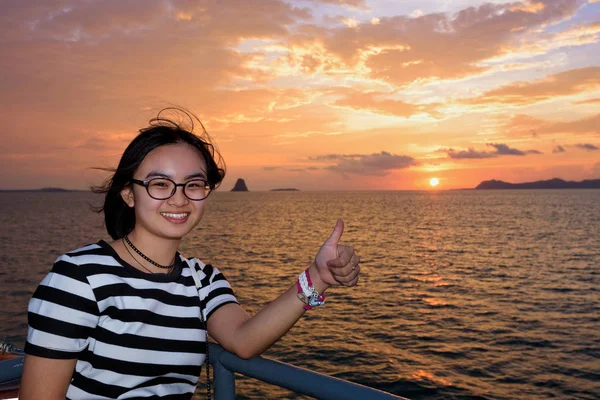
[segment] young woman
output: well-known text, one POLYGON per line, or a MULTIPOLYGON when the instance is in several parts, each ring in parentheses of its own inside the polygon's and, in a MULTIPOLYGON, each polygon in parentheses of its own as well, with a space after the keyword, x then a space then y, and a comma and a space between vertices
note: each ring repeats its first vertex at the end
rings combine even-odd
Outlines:
POLYGON ((201 220, 210 194, 222 181, 225 171, 215 159, 217 155, 202 126, 203 136, 198 136, 167 118, 159 114, 127 147, 114 174, 101 191, 105 194, 104 211, 106 228, 113 241, 100 241, 62 255, 35 292, 29 304, 29 325, 20 399, 112 399, 117 398, 190 399, 194 392, 206 353, 207 333, 226 349, 243 358, 259 355, 285 334, 306 311, 323 303, 325 290, 332 286, 355 286, 358 280, 359 260, 352 247, 338 244, 344 228, 342 220, 338 220, 332 233, 319 250, 313 262, 286 291, 252 317, 239 305, 227 280, 216 268, 195 258, 187 258, 177 252, 180 242, 201 220), (194 273, 199 277, 199 284, 195 284, 194 273))

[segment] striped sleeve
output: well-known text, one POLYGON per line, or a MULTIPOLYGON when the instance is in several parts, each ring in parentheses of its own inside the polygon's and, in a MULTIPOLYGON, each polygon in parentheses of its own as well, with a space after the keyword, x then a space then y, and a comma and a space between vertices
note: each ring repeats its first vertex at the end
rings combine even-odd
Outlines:
POLYGON ((223 274, 216 268, 209 264, 203 266, 202 271, 207 279, 208 277, 208 292, 204 292, 202 298, 204 313, 206 320, 220 307, 226 304, 232 303, 239 304, 229 283, 223 274))
POLYGON ((84 273, 84 268, 78 265, 67 254, 58 258, 52 269, 40 284, 30 300, 28 310, 28 334, 25 349, 25 353, 41 357, 59 359, 68 359, 77 358, 80 352, 87 348, 91 331, 96 327, 99 317, 99 312, 93 291, 84 273))

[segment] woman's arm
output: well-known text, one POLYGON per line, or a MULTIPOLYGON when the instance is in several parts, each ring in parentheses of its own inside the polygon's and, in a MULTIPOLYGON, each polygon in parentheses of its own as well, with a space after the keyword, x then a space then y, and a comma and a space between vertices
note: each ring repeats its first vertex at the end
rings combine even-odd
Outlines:
MULTIPOLYGON (((251 317, 237 304, 227 304, 215 311, 208 322, 208 329, 211 336, 226 349, 236 354, 242 358, 249 358, 259 355, 289 331, 292 327, 305 312, 304 305, 297 297, 297 288, 295 283, 281 295, 258 312, 255 316, 251 317)), ((323 293, 329 286, 355 286, 358 280, 359 267, 358 263, 360 259, 355 253, 352 247, 344 246, 337 244, 343 232, 343 222, 339 219, 332 234, 323 245, 317 254, 315 261, 308 269, 314 286, 319 293, 323 293)))
POLYGON ((52 359, 39 357, 30 355, 26 355, 24 359, 24 363, 19 396, 19 400, 37 400, 41 399, 50 400, 64 400, 76 365, 76 359, 52 359))

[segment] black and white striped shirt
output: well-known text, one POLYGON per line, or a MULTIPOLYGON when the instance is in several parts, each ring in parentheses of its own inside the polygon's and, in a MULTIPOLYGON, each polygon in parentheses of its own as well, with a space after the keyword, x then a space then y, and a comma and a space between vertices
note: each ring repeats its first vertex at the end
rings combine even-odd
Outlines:
POLYGON ((76 367, 67 394, 67 399, 129 399, 134 398, 173 399, 189 399, 194 392, 205 356, 206 333, 200 319, 200 306, 206 319, 220 306, 237 301, 227 280, 217 269, 194 258, 189 260, 178 254, 174 270, 169 274, 145 274, 123 261, 108 243, 100 241, 61 256, 36 290, 29 304, 29 328, 25 350, 27 354, 54 359, 77 359, 76 367), (200 291, 196 288, 189 266, 197 269, 202 283, 200 291))

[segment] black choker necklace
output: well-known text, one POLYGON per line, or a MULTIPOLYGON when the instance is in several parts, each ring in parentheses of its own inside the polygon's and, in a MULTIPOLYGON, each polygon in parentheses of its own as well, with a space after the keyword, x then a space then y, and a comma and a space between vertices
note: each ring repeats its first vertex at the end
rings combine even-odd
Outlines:
POLYGON ((153 265, 159 268, 164 269, 171 269, 175 266, 175 261, 170 265, 165 266, 158 263, 154 261, 141 252, 128 238, 127 234, 124 238, 127 244, 138 254, 144 259, 153 265))

